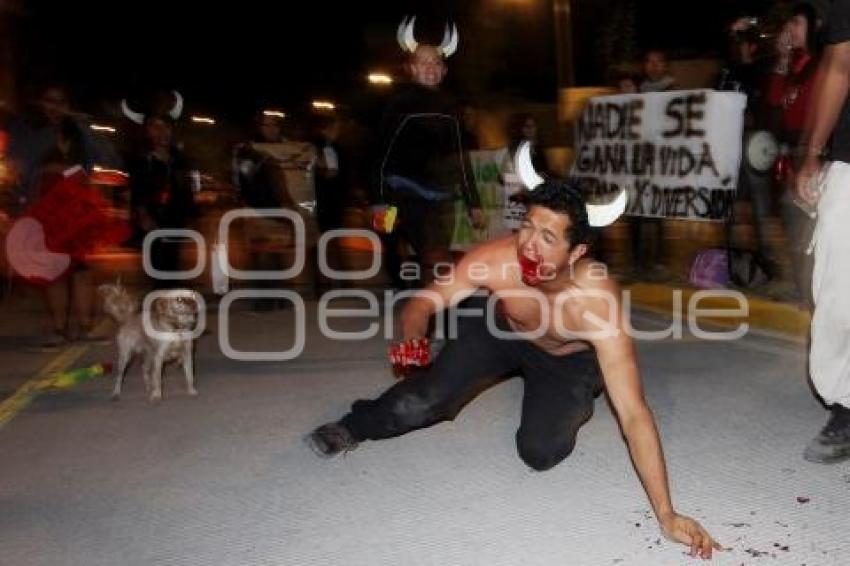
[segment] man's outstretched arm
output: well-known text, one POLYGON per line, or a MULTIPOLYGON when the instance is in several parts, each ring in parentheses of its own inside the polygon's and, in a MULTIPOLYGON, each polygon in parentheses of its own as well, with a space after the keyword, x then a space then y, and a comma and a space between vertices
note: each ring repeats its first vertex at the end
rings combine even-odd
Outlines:
POLYGON ((662 530, 666 537, 689 546, 691 555, 710 559, 713 550, 722 548, 699 523, 692 518, 676 513, 671 502, 666 467, 660 439, 652 412, 645 401, 633 342, 625 330, 622 320, 610 321, 611 311, 621 312, 618 290, 612 283, 604 291, 611 294, 609 301, 593 297, 582 302, 583 312, 580 317, 582 324, 587 324, 586 332, 599 333, 599 338, 591 340, 596 350, 606 389, 625 438, 636 470, 662 530), (605 326, 605 332, 599 332, 600 326, 605 326), (592 320, 605 321, 603 325, 592 320), (609 308, 616 304, 616 309, 609 308))

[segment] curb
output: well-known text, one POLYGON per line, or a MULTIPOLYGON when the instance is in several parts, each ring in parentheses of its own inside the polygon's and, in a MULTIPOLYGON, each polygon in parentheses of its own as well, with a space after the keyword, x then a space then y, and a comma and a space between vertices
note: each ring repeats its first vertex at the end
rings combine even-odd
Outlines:
POLYGON ((650 283, 634 283, 623 287, 624 291, 630 291, 633 305, 661 314, 670 316, 683 315, 695 308, 700 310, 697 320, 727 327, 736 327, 744 323, 748 324, 751 328, 765 331, 796 342, 805 342, 808 338, 811 319, 811 314, 794 305, 745 294, 739 291, 727 289, 713 290, 703 290, 692 288, 650 283))

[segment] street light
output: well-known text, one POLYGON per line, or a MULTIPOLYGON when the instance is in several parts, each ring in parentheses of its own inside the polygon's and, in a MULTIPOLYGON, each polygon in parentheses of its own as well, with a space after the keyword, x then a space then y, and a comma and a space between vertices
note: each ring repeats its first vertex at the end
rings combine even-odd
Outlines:
POLYGON ((393 82, 393 78, 389 75, 385 73, 379 72, 373 72, 368 75, 368 80, 371 84, 381 86, 391 85, 393 82))
POLYGON ((195 123, 210 125, 215 125, 216 121, 212 118, 203 116, 192 116, 191 121, 195 123))
POLYGON ((329 101, 321 100, 315 100, 311 102, 313 108, 319 110, 325 110, 332 111, 336 108, 335 104, 329 101))
POLYGON ((283 112, 278 110, 273 110, 267 109, 263 111, 263 115, 269 117, 274 117, 276 118, 283 119, 286 117, 286 113, 283 112))
POLYGON ((99 132, 103 132, 112 134, 116 133, 116 128, 107 125, 91 124, 90 127, 91 130, 99 132))

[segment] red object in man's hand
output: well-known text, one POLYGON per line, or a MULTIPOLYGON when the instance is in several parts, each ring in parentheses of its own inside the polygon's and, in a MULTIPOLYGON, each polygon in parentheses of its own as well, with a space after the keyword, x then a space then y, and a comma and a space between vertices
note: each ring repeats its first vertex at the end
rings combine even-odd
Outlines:
POLYGON ((430 363, 431 354, 430 341, 426 338, 420 339, 411 339, 398 343, 392 344, 388 350, 388 357, 393 369, 394 375, 398 378, 403 378, 410 374, 414 367, 427 367, 430 363))

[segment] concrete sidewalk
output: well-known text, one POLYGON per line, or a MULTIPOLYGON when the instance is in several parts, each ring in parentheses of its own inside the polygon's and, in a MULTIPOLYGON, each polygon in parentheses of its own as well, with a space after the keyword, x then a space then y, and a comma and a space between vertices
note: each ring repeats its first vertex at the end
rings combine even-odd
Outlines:
MULTIPOLYGON (((514 379, 484 392, 453 421, 384 442, 366 443, 343 458, 319 460, 302 443, 302 436, 316 425, 341 416, 353 399, 375 396, 392 382, 384 357, 386 341, 339 342, 323 338, 314 322, 309 324, 304 354, 291 362, 257 363, 231 361, 222 354, 214 334, 200 340, 197 356, 199 399, 185 396, 177 369, 167 373, 165 401, 155 409, 144 402, 138 367, 129 376, 123 401, 111 404, 107 380, 92 381, 75 389, 44 393, 0 431, 0 538, 4 541, 0 564, 39 565, 391 565, 625 565, 658 566, 702 563, 684 556, 682 547, 662 540, 606 401, 598 399, 595 416, 582 430, 574 455, 548 473, 531 472, 516 455, 513 435, 519 423, 522 383, 514 379)), ((682 339, 638 343, 647 396, 656 413, 669 465, 674 500, 679 510, 699 518, 729 550, 716 557, 715 564, 845 564, 850 545, 846 536, 846 510, 850 504, 850 469, 847 465, 819 466, 802 461, 801 449, 823 423, 826 415, 805 384, 805 346, 752 335, 733 342, 705 342, 686 334, 682 339)), ((292 343, 292 310, 254 316, 237 311, 231 319, 231 332, 239 349, 286 348, 292 343)), ((634 323, 645 330, 666 327, 664 319, 638 314, 634 323)), ((111 356, 110 347, 91 347, 83 362, 111 356)), ((364 320, 338 319, 336 329, 364 329, 364 320)), ((315 304, 308 304, 307 321, 315 321, 315 304)))
POLYGON ((672 316, 676 313, 687 315, 689 303, 694 300, 693 306, 706 310, 713 309, 724 311, 721 315, 699 316, 700 320, 723 326, 737 326, 742 323, 748 324, 752 329, 781 338, 802 343, 807 341, 811 322, 811 314, 806 310, 802 310, 794 303, 775 300, 744 291, 730 290, 734 293, 739 293, 745 298, 746 314, 732 314, 743 304, 725 290, 718 292, 695 289, 686 285, 678 285, 674 283, 640 283, 625 284, 623 288, 631 293, 633 304, 643 309, 667 316, 672 316))

